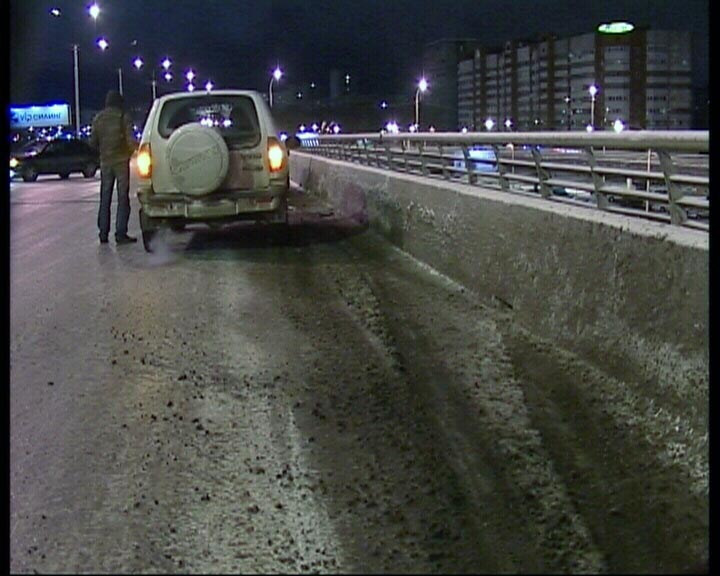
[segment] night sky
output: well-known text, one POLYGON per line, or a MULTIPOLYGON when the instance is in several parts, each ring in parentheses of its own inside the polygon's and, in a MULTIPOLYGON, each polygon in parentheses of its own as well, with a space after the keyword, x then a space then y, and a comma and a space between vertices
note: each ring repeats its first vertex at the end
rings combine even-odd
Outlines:
POLYGON ((696 88, 708 83, 708 0, 573 0, 115 0, 98 0, 103 11, 95 24, 87 13, 88 0, 11 0, 11 103, 18 104, 73 100, 72 42, 80 44, 80 89, 83 107, 100 108, 106 91, 117 86, 117 66, 123 65, 126 98, 136 104, 150 98, 150 63, 156 63, 169 54, 177 77, 172 86, 179 87, 179 75, 191 66, 198 74, 196 85, 203 85, 209 77, 218 88, 245 88, 266 91, 272 69, 278 61, 286 74, 284 82, 303 86, 314 81, 326 93, 331 67, 350 74, 353 93, 387 95, 410 92, 421 71, 423 44, 441 38, 475 38, 492 47, 511 39, 535 39, 546 32, 565 36, 593 31, 598 23, 617 19, 652 28, 689 30, 693 34, 694 66, 693 82, 696 88), (138 53, 148 62, 140 73, 130 63, 138 53), (99 35, 107 38, 111 47, 103 53, 94 44, 99 35), (59 19, 48 14, 52 6, 63 10, 59 19))

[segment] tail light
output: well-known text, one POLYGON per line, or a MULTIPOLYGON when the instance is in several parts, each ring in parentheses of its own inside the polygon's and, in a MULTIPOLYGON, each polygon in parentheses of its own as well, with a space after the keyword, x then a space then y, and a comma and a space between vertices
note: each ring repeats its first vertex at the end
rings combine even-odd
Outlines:
POLYGON ((136 165, 139 176, 143 178, 150 178, 152 174, 152 161, 150 143, 145 143, 140 146, 136 159, 136 165))
POLYGON ((283 168, 285 161, 285 153, 282 146, 278 140, 274 138, 268 138, 268 153, 269 167, 271 172, 275 172, 279 171, 283 168))

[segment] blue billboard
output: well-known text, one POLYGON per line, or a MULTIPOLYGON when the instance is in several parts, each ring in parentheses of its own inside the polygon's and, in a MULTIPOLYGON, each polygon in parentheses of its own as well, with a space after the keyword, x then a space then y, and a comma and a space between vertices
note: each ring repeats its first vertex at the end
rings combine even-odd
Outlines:
POLYGON ((26 129, 31 127, 36 128, 62 126, 70 124, 70 105, 63 103, 40 106, 10 107, 10 126, 11 130, 19 130, 26 129))

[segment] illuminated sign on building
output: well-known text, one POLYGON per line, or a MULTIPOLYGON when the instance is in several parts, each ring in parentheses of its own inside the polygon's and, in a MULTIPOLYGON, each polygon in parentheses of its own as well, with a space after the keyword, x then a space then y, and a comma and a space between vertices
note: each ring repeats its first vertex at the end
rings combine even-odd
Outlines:
POLYGON ((70 124, 70 108, 68 104, 55 104, 44 106, 10 107, 10 129, 19 129, 62 126, 70 124))
POLYGON ((630 32, 634 29, 634 25, 630 23, 626 22, 613 22, 609 23, 601 24, 598 28, 599 33, 611 34, 620 34, 630 32))

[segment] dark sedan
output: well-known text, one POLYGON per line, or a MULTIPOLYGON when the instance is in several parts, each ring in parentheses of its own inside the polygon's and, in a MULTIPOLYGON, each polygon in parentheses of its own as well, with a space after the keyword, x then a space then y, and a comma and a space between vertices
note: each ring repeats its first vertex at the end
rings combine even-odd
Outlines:
POLYGON ((51 141, 37 141, 29 143, 22 148, 10 158, 10 178, 17 176, 28 182, 36 181, 40 174, 55 174, 64 179, 68 178, 71 173, 80 172, 87 178, 94 178, 99 166, 99 155, 86 142, 74 139, 68 140, 57 140, 51 141))

